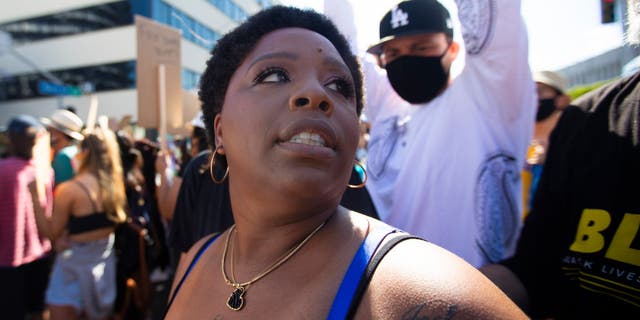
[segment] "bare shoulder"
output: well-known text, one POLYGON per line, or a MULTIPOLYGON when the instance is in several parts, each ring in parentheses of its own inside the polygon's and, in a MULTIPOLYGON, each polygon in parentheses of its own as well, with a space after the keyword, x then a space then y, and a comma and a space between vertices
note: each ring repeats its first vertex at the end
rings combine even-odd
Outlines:
POLYGON ((55 196, 54 206, 60 208, 66 208, 70 206, 74 201, 80 197, 86 196, 85 191, 80 188, 74 180, 68 180, 56 186, 54 190, 54 198, 55 196))
POLYGON ((56 196, 67 195, 73 195, 80 191, 79 187, 74 180, 68 180, 64 182, 63 182, 56 186, 55 190, 55 194, 56 196))
POLYGON ((171 292, 175 291, 175 287, 178 283, 183 277, 192 262, 202 247, 212 238, 218 235, 220 233, 214 233, 209 235, 202 238, 192 245, 188 252, 181 255, 175 274, 174 281, 171 292))
POLYGON ((209 235, 202 238, 192 245, 188 252, 181 257, 178 267, 179 274, 183 273, 196 256, 200 250, 211 238, 216 237, 220 233, 214 233, 209 235), (179 271, 182 269, 182 272, 179 271))
POLYGON ((358 309, 356 319, 487 319, 527 319, 526 315, 498 288, 478 270, 460 258, 436 245, 417 239, 410 239, 401 242, 391 249, 378 266, 358 309))

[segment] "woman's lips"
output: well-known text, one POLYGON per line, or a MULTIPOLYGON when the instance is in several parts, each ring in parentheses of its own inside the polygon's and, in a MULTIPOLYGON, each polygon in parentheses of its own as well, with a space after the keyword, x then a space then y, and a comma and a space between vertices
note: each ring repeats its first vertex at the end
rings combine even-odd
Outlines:
POLYGON ((282 143, 284 142, 326 147, 332 149, 336 149, 337 135, 332 125, 323 119, 305 118, 289 122, 285 127, 280 130, 278 143, 282 143))
POLYGON ((336 134, 330 124, 323 120, 315 119, 302 119, 297 121, 293 121, 281 131, 280 138, 277 144, 287 151, 302 157, 309 158, 327 158, 334 157, 336 152, 336 134))
POLYGON ((295 142, 289 141, 286 141, 276 144, 287 152, 303 158, 308 158, 327 159, 335 157, 335 151, 332 149, 325 146, 312 143, 313 144, 295 142))

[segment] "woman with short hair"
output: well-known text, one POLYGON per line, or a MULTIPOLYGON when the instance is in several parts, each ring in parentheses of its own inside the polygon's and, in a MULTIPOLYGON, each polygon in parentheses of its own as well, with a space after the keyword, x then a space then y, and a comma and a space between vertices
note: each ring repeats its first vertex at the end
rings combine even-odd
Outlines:
POLYGON ((235 225, 223 232, 206 237, 194 245, 178 268, 166 319, 401 319, 463 318, 520 319, 526 317, 500 290, 468 263, 434 244, 415 238, 380 221, 346 209, 339 204, 351 173, 359 138, 358 116, 363 108, 362 79, 358 61, 351 53, 347 42, 328 19, 315 12, 280 6, 275 6, 257 14, 218 41, 203 75, 200 92, 205 124, 212 141, 211 178, 218 183, 228 180, 235 225))

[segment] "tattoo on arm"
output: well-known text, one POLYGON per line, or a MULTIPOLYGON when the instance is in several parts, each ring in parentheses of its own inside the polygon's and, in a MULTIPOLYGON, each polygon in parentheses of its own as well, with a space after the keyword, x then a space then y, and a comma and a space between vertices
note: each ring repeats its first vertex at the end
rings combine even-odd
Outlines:
POLYGON ((450 305, 445 315, 424 315, 423 310, 426 305, 424 302, 411 308, 402 316, 401 320, 449 320, 453 318, 457 311, 457 305, 450 305))

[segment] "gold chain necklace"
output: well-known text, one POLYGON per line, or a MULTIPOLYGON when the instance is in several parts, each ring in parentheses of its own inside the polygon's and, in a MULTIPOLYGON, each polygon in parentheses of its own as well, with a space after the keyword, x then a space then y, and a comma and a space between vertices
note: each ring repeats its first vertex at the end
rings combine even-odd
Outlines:
MULTIPOLYGON (((326 224, 327 220, 326 220, 317 227, 299 243, 270 265, 263 271, 248 281, 239 284, 235 279, 233 272, 234 268, 234 263, 233 254, 232 252, 230 262, 231 280, 227 275, 225 268, 227 252, 229 247, 229 242, 231 235, 235 229, 235 224, 230 228, 226 238, 224 249, 221 262, 221 266, 222 274, 226 284, 235 288, 229 297, 226 304, 232 310, 237 311, 241 310, 244 305, 244 296, 249 286, 262 278, 280 266, 296 253, 326 224)), ((233 249, 235 250, 235 245, 233 249)))

